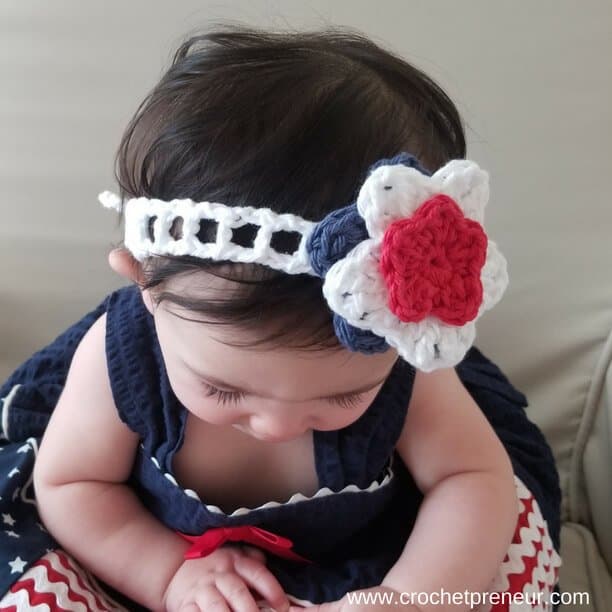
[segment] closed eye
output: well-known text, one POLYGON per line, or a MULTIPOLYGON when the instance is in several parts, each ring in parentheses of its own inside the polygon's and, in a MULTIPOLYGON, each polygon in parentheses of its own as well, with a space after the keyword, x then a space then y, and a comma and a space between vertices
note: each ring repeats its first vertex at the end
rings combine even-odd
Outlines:
POLYGON ((207 383, 202 380, 202 383, 207 391, 206 397, 217 397, 220 403, 225 405, 229 403, 237 404, 243 399, 246 394, 243 392, 222 390, 207 383))
POLYGON ((332 397, 327 400, 331 403, 338 404, 345 408, 349 409, 354 407, 360 403, 364 395, 363 393, 361 394, 341 396, 332 397))
MULTIPOLYGON (((202 380, 202 383, 207 391, 206 393, 206 397, 216 397, 221 404, 238 404, 246 395, 246 393, 239 391, 229 391, 220 389, 202 380)), ((326 399, 329 403, 341 405, 343 407, 349 409, 354 407, 360 403, 363 398, 364 394, 360 394, 331 397, 326 399)))

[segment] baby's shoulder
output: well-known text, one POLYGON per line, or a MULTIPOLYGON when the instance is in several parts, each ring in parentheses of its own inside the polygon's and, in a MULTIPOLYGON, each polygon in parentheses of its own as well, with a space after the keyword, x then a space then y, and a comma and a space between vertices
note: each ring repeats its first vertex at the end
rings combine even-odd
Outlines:
POLYGON ((106 313, 102 313, 87 330, 79 342, 72 358, 65 385, 64 394, 68 393, 73 394, 80 392, 86 393, 90 396, 95 392, 98 398, 112 401, 112 395, 110 389, 105 347, 106 343, 106 313))
POLYGON ((46 479, 50 482, 75 482, 81 480, 100 480, 118 482, 129 475, 138 438, 120 419, 117 412, 110 384, 106 361, 105 346, 106 317, 102 313, 88 329, 79 342, 71 361, 64 387, 45 432, 40 446, 39 457, 41 465, 36 474, 38 481, 46 479))

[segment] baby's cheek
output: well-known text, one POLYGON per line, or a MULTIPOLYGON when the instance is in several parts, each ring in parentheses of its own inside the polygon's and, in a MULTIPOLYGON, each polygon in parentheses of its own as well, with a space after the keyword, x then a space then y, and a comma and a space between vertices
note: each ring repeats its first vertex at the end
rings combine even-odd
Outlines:
POLYGON ((238 408, 229 404, 224 405, 218 402, 215 398, 199 397, 196 396, 193 401, 189 402, 185 407, 193 414, 200 419, 209 423, 217 425, 229 425, 239 420, 241 414, 238 408))
POLYGON ((214 397, 207 397, 207 393, 206 389, 197 385, 179 385, 175 388, 172 384, 174 393, 178 400, 188 411, 201 420, 217 425, 224 425, 233 423, 237 418, 238 408, 229 404, 223 405, 214 397))

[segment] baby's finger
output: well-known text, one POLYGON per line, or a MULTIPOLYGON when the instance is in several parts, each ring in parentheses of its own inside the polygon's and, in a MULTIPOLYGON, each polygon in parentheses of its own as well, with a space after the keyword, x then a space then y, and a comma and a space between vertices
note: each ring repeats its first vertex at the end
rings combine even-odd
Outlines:
POLYGON ((276 578, 268 569, 259 562, 249 557, 244 556, 236 559, 234 566, 238 574, 250 585, 273 607, 279 612, 288 612, 290 604, 285 592, 276 578))
POLYGON ((264 552, 260 549, 252 546, 244 545, 242 548, 243 553, 248 556, 257 560, 265 564, 267 560, 264 552))
MULTIPOLYGON (((206 584, 201 586, 196 595, 195 602, 197 605, 197 610, 203 612, 232 612, 224 596, 214 584, 206 584)), ((190 608, 188 612, 192 612, 190 608)))
POLYGON ((248 587, 242 578, 235 574, 231 573, 225 573, 216 575, 215 584, 219 592, 224 596, 225 600, 232 608, 232 610, 238 610, 241 612, 258 612, 258 607, 255 600, 248 587))

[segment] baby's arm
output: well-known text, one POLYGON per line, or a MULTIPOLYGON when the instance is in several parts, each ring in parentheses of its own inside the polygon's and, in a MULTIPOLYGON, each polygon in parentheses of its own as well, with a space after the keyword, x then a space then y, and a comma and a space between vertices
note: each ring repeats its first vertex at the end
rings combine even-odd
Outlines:
POLYGON ((34 470, 34 483, 39 512, 47 528, 66 550, 103 580, 135 600, 154 610, 159 609, 165 587, 181 564, 188 544, 148 513, 125 483, 129 476, 138 442, 138 435, 131 431, 118 417, 108 379, 104 349, 105 315, 89 329, 75 352, 65 385, 42 441, 34 470))
POLYGON ((184 561, 184 553, 192 545, 163 525, 145 509, 126 483, 131 471, 139 437, 119 419, 112 395, 105 358, 105 316, 101 316, 87 332, 75 352, 64 388, 43 437, 34 470, 34 483, 39 513, 49 531, 67 551, 104 581, 137 602, 154 611, 181 609, 187 605, 193 610, 207 609, 208 601, 221 599, 220 592, 247 610, 255 610, 255 601, 245 585, 250 585, 281 610, 289 605, 281 587, 260 558, 256 559, 250 551, 241 552, 237 549, 221 548, 204 558, 184 561), (202 604, 186 604, 186 600, 202 604))
MULTIPOLYGON (((413 530, 400 558, 387 574, 382 584, 398 591, 439 593, 442 588, 447 592, 486 591, 495 577, 512 540, 518 517, 518 501, 515 490, 512 465, 505 449, 481 410, 462 384, 453 367, 428 373, 417 371, 405 424, 396 448, 424 496, 413 530)), ((469 609, 469 605, 441 606, 434 606, 436 611, 469 609)))

